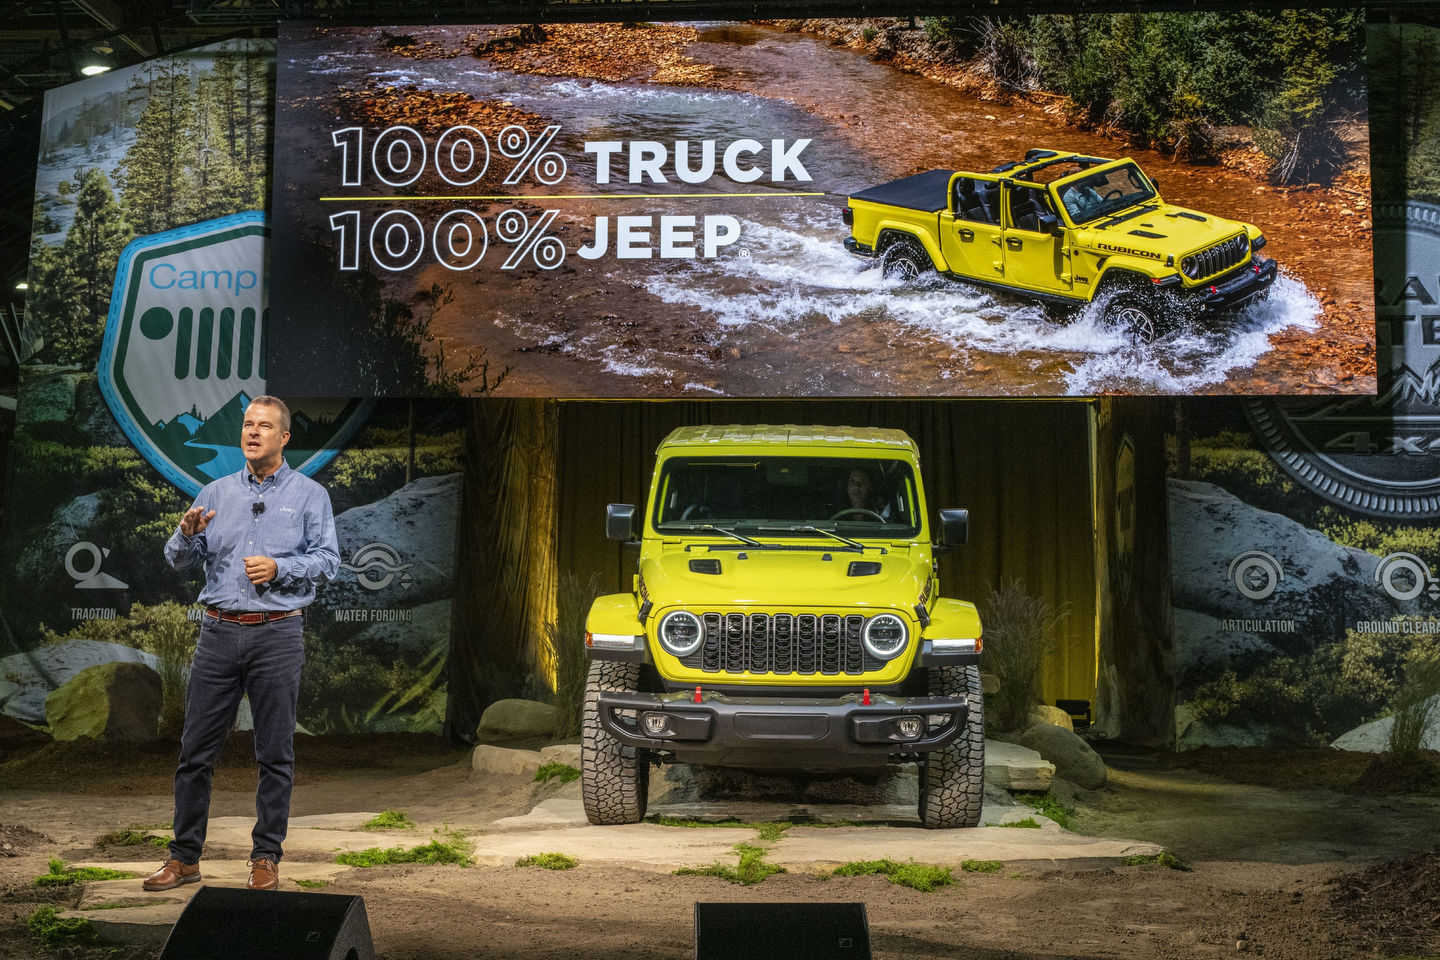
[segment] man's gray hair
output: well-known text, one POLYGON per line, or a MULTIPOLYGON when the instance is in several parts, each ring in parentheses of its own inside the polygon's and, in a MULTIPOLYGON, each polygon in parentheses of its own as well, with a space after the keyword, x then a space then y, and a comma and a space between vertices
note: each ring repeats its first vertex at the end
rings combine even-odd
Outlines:
POLYGON ((277 397, 268 395, 263 395, 252 398, 250 405, 260 404, 269 406, 278 410, 280 414, 280 425, 283 432, 289 432, 291 424, 291 413, 285 402, 277 397))

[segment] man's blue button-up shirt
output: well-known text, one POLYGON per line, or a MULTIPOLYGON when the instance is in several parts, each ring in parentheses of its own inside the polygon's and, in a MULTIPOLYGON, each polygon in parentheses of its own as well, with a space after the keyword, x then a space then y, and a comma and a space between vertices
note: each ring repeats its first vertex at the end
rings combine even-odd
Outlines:
POLYGON ((165 545, 166 560, 178 571, 203 562, 207 579, 198 599, 201 604, 231 612, 286 611, 305 607, 315 599, 317 588, 336 574, 339 564, 338 543, 329 495, 321 485, 289 467, 283 460, 277 472, 260 481, 246 468, 205 485, 192 504, 205 512, 216 511, 205 530, 189 538, 177 528, 165 545), (244 557, 269 556, 277 565, 275 580, 257 587, 246 577, 244 557))

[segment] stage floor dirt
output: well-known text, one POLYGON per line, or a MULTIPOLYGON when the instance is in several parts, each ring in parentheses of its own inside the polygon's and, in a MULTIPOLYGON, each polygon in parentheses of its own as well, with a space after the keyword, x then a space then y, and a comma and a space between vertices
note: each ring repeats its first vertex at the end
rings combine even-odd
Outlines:
MULTIPOLYGON (((1432 782, 1375 782, 1369 756, 1331 751, 1206 750, 1180 757, 1101 744, 1111 780, 1103 790, 1068 796, 1076 815, 1071 831, 992 827, 942 833, 922 831, 894 807, 803 808, 812 820, 845 820, 847 827, 793 824, 777 839, 761 840, 753 826, 591 828, 580 823, 576 785, 534 784, 528 777, 475 774, 468 749, 452 749, 435 737, 393 736, 326 737, 301 743, 292 835, 281 878, 325 880, 324 892, 363 895, 378 958, 684 958, 693 956, 695 902, 864 902, 877 958, 1166 958, 1254 952, 1273 958, 1440 956, 1435 912, 1440 896, 1440 848, 1433 847, 1440 800, 1432 782), (436 836, 468 838, 476 846, 473 866, 341 867, 333 862, 336 849, 421 844, 436 836), (925 894, 874 876, 830 877, 834 864, 885 857, 953 867, 955 883, 925 894), (747 887, 710 876, 675 876, 673 868, 735 862, 739 842, 759 845, 784 872, 747 887), (354 830, 365 813, 401 809, 418 825, 414 831, 367 834, 354 830), (513 865, 518 856, 563 852, 580 864, 562 872, 513 865), (1192 869, 1124 863, 1126 855, 1171 852, 1192 869), (965 859, 1001 861, 996 873, 965 872, 965 859), (1394 868, 1366 869, 1410 858, 1394 868)), ((65 911, 81 906, 81 889, 35 887, 53 857, 71 864, 157 866, 164 853, 145 846, 98 846, 98 838, 123 827, 157 828, 169 821, 174 745, 124 750, 90 743, 8 747, 0 763, 0 959, 62 954, 38 945, 25 921, 44 905, 65 911)), ((242 883, 254 782, 245 739, 237 736, 218 775, 206 882, 242 883)), ((764 819, 793 816, 795 804, 715 800, 712 812, 764 819)), ((136 960, 159 955, 155 944, 61 950, 67 957, 136 960)), ((125 880, 87 886, 87 903, 128 901, 125 880)), ((985 821, 1018 817, 998 800, 987 804, 985 821)), ((694 802, 651 810, 692 815, 705 807, 694 802)))

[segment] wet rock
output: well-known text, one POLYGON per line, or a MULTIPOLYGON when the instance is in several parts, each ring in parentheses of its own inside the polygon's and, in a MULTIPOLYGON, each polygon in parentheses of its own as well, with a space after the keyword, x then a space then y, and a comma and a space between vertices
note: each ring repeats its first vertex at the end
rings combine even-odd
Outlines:
POLYGON ((162 699, 162 682, 158 673, 142 662, 110 662, 83 669, 45 699, 46 719, 55 740, 73 740, 85 737, 112 742, 144 743, 156 740, 162 699))

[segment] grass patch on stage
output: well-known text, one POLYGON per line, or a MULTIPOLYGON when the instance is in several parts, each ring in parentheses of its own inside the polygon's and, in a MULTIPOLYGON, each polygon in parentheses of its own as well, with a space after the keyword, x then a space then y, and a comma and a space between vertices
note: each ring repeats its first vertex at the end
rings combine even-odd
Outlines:
POLYGON ((1184 872, 1191 872, 1192 868, 1177 857, 1167 851, 1163 851, 1158 855, 1136 855, 1125 857, 1122 862, 1125 866, 1140 866, 1153 864, 1184 872))
POLYGON ((578 864, 578 860, 562 853, 550 852, 518 858, 515 863, 515 867, 524 867, 533 866, 551 870, 566 870, 575 868, 578 864))
POLYGON ((416 825, 404 812, 395 810, 385 810, 360 826, 362 830, 371 831, 396 830, 411 830, 416 829, 416 825))
POLYGON ((1064 805, 1048 790, 1042 792, 1020 791, 1012 794, 1015 800, 1032 808, 1064 829, 1073 829, 1076 813, 1075 809, 1064 805))
POLYGON ((62 860, 53 857, 48 860, 49 873, 36 878, 33 882, 34 886, 46 887, 53 886, 67 886, 97 881, 134 878, 139 875, 133 872, 94 867, 68 868, 62 860))
POLYGON ((83 918, 60 918, 54 907, 46 906, 38 909, 27 917, 26 923, 34 937, 47 947, 56 947, 94 944, 99 942, 98 935, 89 921, 83 918))
POLYGON ((534 777, 534 782, 545 782, 552 779, 558 779, 562 783, 568 783, 578 779, 581 775, 578 769, 570 765, 558 762, 549 762, 539 767, 534 777))
POLYGON ((911 861, 903 864, 888 858, 878 860, 849 862, 832 871, 832 876, 851 876, 882 875, 888 878, 890 882, 924 892, 932 892, 939 887, 948 885, 954 882, 951 868, 925 864, 918 864, 911 861))
POLYGON ((758 884, 771 875, 786 872, 785 868, 778 865, 766 862, 763 858, 767 848, 745 843, 738 843, 732 848, 739 858, 738 864, 734 866, 719 863, 697 868, 682 868, 675 871, 675 875, 684 876, 712 876, 742 885, 758 884))
POLYGON ((459 841, 445 842, 437 838, 426 844, 413 847, 373 848, 343 853, 337 856, 335 862, 344 865, 356 867, 369 867, 402 864, 453 864, 468 868, 471 862, 470 844, 459 841))
POLYGON ((966 859, 961 862, 961 869, 966 872, 977 873, 995 873, 1001 870, 1003 866, 1002 861, 966 859))
POLYGON ((984 826, 991 826, 1007 828, 1037 829, 1041 829, 1040 824, 1032 817, 1028 817, 1023 819, 1015 821, 1000 823, 988 823, 984 826))
POLYGON ((297 879, 293 882, 303 889, 307 890, 322 889, 329 886, 330 881, 321 879, 297 879))
POLYGON ((114 830, 95 838, 95 846, 100 849, 106 849, 112 847, 150 845, 160 849, 168 849, 169 838, 151 833, 144 827, 128 827, 114 830))
POLYGON ((715 821, 706 821, 657 815, 645 818, 645 822, 662 826, 686 828, 726 828, 749 829, 757 831, 760 841, 771 842, 782 839, 793 824, 789 822, 771 821, 743 821, 736 819, 730 819, 715 821))

